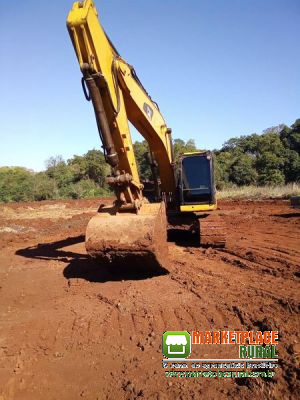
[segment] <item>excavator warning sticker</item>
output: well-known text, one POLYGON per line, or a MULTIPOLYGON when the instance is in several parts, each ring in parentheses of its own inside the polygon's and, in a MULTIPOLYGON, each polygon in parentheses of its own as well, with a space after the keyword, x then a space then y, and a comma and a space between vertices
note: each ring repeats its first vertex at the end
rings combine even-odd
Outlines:
POLYGON ((143 108, 148 118, 151 120, 153 116, 153 111, 151 107, 146 103, 144 103, 143 108))

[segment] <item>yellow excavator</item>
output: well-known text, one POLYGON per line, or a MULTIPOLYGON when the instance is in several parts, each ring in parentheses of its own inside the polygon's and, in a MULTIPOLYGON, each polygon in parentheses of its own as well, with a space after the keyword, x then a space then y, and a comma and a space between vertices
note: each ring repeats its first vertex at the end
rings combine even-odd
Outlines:
POLYGON ((75 2, 67 18, 67 27, 75 50, 82 74, 82 86, 86 99, 92 102, 106 162, 111 166, 111 173, 107 178, 107 183, 113 188, 116 199, 110 206, 100 205, 97 213, 88 224, 86 232, 86 249, 88 254, 99 259, 101 263, 152 266, 166 266, 168 257, 167 234, 168 225, 194 231, 200 235, 199 245, 224 247, 225 243, 225 235, 224 226, 215 210, 217 206, 214 179, 212 154, 208 151, 182 154, 179 160, 175 164, 171 131, 167 126, 156 102, 153 101, 140 81, 133 67, 121 57, 99 22, 97 10, 92 0, 86 0, 82 2, 75 2), (137 129, 148 143, 155 191, 155 202, 150 202, 145 195, 146 191, 139 175, 130 132, 128 121, 137 129))

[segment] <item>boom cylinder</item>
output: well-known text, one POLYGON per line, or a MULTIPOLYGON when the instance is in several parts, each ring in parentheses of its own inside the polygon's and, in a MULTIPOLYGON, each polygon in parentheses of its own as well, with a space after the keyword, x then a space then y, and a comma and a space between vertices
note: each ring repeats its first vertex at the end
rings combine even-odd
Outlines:
POLYGON ((93 105, 99 133, 101 139, 104 147, 106 160, 111 167, 114 168, 118 166, 119 162, 118 155, 115 148, 106 115, 103 104, 102 98, 99 89, 93 76, 90 71, 90 68, 88 64, 83 64, 82 71, 93 105))

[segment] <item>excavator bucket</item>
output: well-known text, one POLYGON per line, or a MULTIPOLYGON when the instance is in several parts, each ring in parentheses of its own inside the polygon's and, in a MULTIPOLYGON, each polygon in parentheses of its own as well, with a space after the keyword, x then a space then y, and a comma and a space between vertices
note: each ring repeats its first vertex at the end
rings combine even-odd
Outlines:
POLYGON ((167 263, 168 250, 167 241, 167 225, 165 207, 164 203, 144 204, 141 208, 138 213, 120 212, 114 207, 100 207, 99 212, 89 221, 86 232, 86 248, 87 252, 91 257, 96 258, 100 266, 111 266, 112 268, 116 266, 141 267, 155 268, 166 267, 167 263))

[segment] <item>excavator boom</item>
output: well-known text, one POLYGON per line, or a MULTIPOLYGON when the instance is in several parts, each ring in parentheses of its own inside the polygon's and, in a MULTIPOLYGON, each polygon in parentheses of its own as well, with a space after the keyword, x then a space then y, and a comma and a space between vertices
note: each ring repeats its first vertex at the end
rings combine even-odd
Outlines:
POLYGON ((173 160, 171 130, 167 128, 165 121, 156 104, 151 98, 139 80, 133 67, 126 63, 120 56, 103 29, 99 21, 97 11, 92 0, 86 0, 82 3, 76 2, 68 16, 67 25, 83 76, 83 85, 87 85, 87 91, 93 103, 97 122, 107 161, 114 169, 114 175, 130 174, 131 183, 125 188, 124 184, 122 188, 124 196, 121 200, 128 205, 135 200, 141 200, 141 195, 142 186, 139 177, 128 123, 128 119, 147 141, 151 152, 157 161, 160 172, 162 191, 170 196, 174 195, 176 186, 172 164, 173 160))

